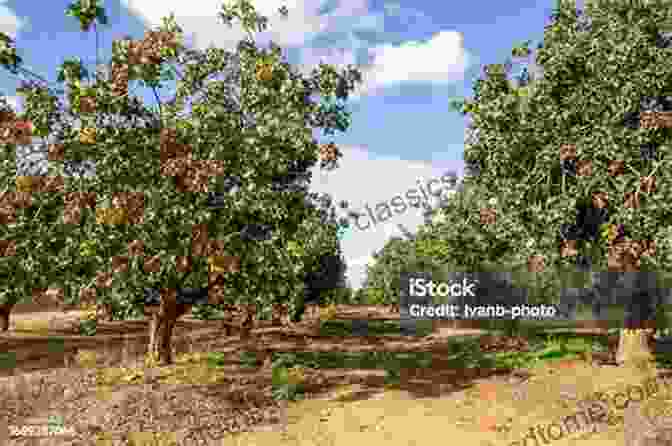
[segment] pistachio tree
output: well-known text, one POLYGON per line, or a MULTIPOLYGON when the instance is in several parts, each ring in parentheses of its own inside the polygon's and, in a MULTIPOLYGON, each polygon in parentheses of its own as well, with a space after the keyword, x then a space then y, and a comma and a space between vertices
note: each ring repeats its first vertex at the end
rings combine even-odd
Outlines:
POLYGON ((343 224, 342 219, 337 219, 332 197, 326 194, 309 193, 306 198, 314 213, 313 218, 309 218, 304 221, 294 241, 289 243, 289 254, 292 259, 303 258, 304 270, 300 273, 304 283, 304 293, 302 302, 298 302, 290 317, 292 321, 299 321, 305 312, 305 304, 349 303, 351 296, 345 278, 347 268, 338 237, 338 230, 343 224))
MULTIPOLYGON (((173 16, 163 19, 163 25, 138 41, 127 38, 114 42, 110 73, 87 83, 82 77, 83 67, 77 60, 64 63, 59 72, 69 104, 66 108, 52 91, 39 83, 26 87, 25 112, 20 116, 3 116, 2 188, 11 194, 5 201, 12 221, 2 227, 4 243, 11 247, 11 254, 2 258, 2 272, 16 278, 3 298, 7 310, 30 290, 55 290, 65 302, 98 301, 123 301, 142 307, 151 317, 149 351, 162 362, 172 362, 170 340, 176 319, 196 302, 227 303, 253 308, 267 307, 279 301, 289 304, 290 312, 301 306, 305 291, 303 258, 287 261, 288 246, 312 211, 300 190, 278 189, 276 180, 294 169, 307 170, 318 163, 325 168, 335 168, 341 151, 332 143, 320 144, 312 134, 317 127, 327 135, 348 129, 349 116, 343 103, 362 76, 351 66, 339 72, 331 65, 321 64, 307 78, 282 58, 282 49, 272 43, 268 49, 258 48, 253 35, 266 29, 267 19, 257 14, 249 1, 241 0, 223 6, 218 15, 227 25, 238 19, 249 33, 232 52, 212 47, 203 51, 187 50, 182 43, 182 33, 173 16), (49 158, 57 163, 46 177, 17 177, 13 168, 16 144, 25 144, 27 136, 50 137, 57 128, 56 142, 49 147, 49 158), (176 80, 175 97, 162 103, 156 93, 157 109, 151 110, 141 100, 129 97, 129 82, 138 81, 155 92, 165 80, 176 80), (62 162, 67 159, 89 159, 95 162, 96 174, 90 177, 63 177, 62 162), (239 65, 238 99, 232 100, 233 88, 225 81, 212 79, 230 68, 231 62, 239 65), (115 119, 126 119, 128 126, 116 125, 115 119)), ((74 13, 85 31, 98 11, 97 2, 76 2, 80 7, 74 13)), ((0 63, 17 74, 21 61, 8 36, 0 63)))
MULTIPOLYGON (((669 266, 672 253, 670 218, 670 158, 666 153, 670 146, 672 80, 671 49, 668 31, 672 12, 666 2, 657 0, 626 2, 603 0, 587 3, 584 11, 577 10, 573 1, 560 1, 536 51, 536 62, 543 70, 543 77, 534 81, 534 94, 526 96, 522 107, 520 91, 509 81, 510 63, 487 65, 484 76, 475 83, 473 98, 463 101, 461 111, 469 116, 479 136, 465 147, 465 162, 478 170, 478 175, 466 180, 484 190, 483 202, 495 197, 497 204, 472 208, 469 215, 481 217, 478 238, 497 242, 486 255, 477 249, 477 256, 501 256, 517 270, 524 271, 524 281, 547 284, 560 280, 563 287, 569 287, 577 267, 601 274, 611 284, 600 298, 623 304, 628 308, 625 330, 621 332, 618 359, 624 361, 651 354, 646 339, 653 308, 663 288, 669 288, 669 266)), ((530 52, 518 46, 512 55, 519 58, 530 52)))

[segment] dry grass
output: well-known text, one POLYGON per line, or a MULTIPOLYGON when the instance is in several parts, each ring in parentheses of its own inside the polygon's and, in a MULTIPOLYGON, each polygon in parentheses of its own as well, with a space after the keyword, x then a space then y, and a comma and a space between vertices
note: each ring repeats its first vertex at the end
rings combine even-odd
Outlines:
POLYGON ((70 311, 66 313, 62 312, 45 312, 33 314, 29 313, 21 314, 12 314, 10 318, 10 331, 34 335, 48 335, 50 331, 57 330, 66 330, 74 328, 80 320, 86 316, 86 311, 70 311))
MULTIPOLYGON (((121 363, 108 364, 110 354, 102 349, 79 349, 68 368, 0 379, 0 413, 7 414, 7 424, 20 425, 54 414, 62 415, 65 427, 78 432, 75 436, 54 438, 58 446, 139 445, 333 446, 361 444, 400 446, 437 442, 437 435, 467 445, 507 445, 519 439, 531 426, 550 423, 574 412, 581 398, 594 392, 624 387, 654 372, 618 367, 595 366, 581 360, 559 360, 541 364, 528 370, 533 377, 523 383, 509 376, 480 378, 470 381, 473 385, 464 390, 445 392, 435 397, 419 397, 402 388, 378 387, 374 393, 365 385, 341 385, 327 394, 285 405, 270 399, 271 369, 263 366, 244 374, 237 365, 209 367, 207 352, 224 350, 218 340, 209 345, 194 341, 185 354, 175 354, 175 364, 159 367, 151 356, 131 358, 121 363)), ((589 436, 591 444, 623 445, 623 428, 613 427, 593 433, 583 433, 552 443, 558 446, 577 444, 589 436)), ((291 379, 309 381, 320 378, 321 373, 294 367, 291 379)), ((14 446, 34 444, 27 438, 11 439, 5 443, 0 425, 0 444, 14 446)), ((236 356, 242 347, 228 345, 230 356, 236 356)), ((326 309, 320 316, 327 320, 333 317, 326 309)), ((349 342, 343 342, 342 349, 346 352, 349 342)))
MULTIPOLYGON (((21 426, 56 412, 64 418, 64 426, 78 433, 73 437, 57 437, 59 445, 160 445, 213 444, 214 439, 223 437, 227 432, 250 429, 257 424, 276 423, 279 417, 280 406, 270 399, 264 400, 262 393, 246 395, 246 388, 253 384, 221 370, 207 366, 207 353, 199 352, 177 355, 174 365, 159 367, 154 357, 147 355, 142 359, 114 366, 99 367, 106 355, 98 351, 79 350, 69 368, 4 378, 0 384, 4 398, 0 404, 0 413, 6 414, 8 425, 21 426)), ((30 445, 30 438, 14 438, 1 444, 16 445, 30 445)), ((0 441, 8 435, 0 429, 0 441)))

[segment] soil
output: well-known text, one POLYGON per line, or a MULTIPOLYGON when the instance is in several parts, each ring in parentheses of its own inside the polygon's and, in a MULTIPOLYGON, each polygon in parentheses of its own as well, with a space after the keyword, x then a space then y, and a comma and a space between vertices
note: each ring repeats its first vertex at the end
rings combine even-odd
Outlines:
MULTIPOLYGON (((176 356, 201 352, 221 352, 218 379, 210 380, 207 367, 189 369, 191 374, 173 382, 158 375, 176 377, 184 364, 148 369, 141 364, 148 340, 146 320, 99 323, 96 336, 77 336, 74 326, 79 313, 14 314, 9 332, 0 334, 0 352, 6 352, 0 368, 0 417, 0 444, 108 445, 169 444, 148 442, 151 435, 165 435, 179 445, 303 445, 326 446, 358 444, 416 445, 435 443, 438 437, 468 445, 508 445, 524 437, 531 426, 549 424, 572 413, 583 396, 642 380, 634 371, 610 364, 614 350, 592 358, 555 361, 533 368, 513 370, 455 367, 447 340, 485 334, 481 330, 438 327, 430 337, 386 336, 339 337, 318 335, 311 327, 312 321, 292 327, 272 327, 261 321, 248 339, 225 335, 222 321, 199 321, 188 315, 179 320, 172 340, 176 356), (298 402, 283 402, 272 399, 272 375, 268 360, 274 352, 427 352, 432 356, 431 367, 401 368, 398 384, 388 385, 384 370, 368 368, 307 369, 306 399, 298 402), (37 442, 32 437, 9 438, 9 427, 43 423, 51 415, 59 415, 70 433, 37 442), (259 366, 245 369, 239 359, 240 351, 256 351, 259 366), (52 317, 51 324, 40 332, 16 330, 30 322, 44 325, 52 317), (96 351, 96 358, 84 366, 75 361, 76 355, 96 351), (123 377, 112 381, 111 370, 124 371, 123 377)), ((556 445, 571 445, 589 436, 591 444, 624 445, 623 426, 595 426, 596 433, 579 432, 552 442, 556 445)), ((525 340, 489 336, 480 339, 483 351, 525 350, 525 340)), ((357 314, 337 314, 336 319, 376 317, 363 309, 357 314)))

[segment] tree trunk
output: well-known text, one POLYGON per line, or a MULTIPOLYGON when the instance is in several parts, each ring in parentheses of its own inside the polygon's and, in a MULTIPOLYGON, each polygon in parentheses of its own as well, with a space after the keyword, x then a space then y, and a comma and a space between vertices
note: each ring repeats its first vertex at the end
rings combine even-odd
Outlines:
POLYGON ((100 319, 108 322, 113 321, 113 317, 112 306, 111 304, 106 304, 100 303, 98 304, 97 305, 97 312, 99 315, 100 319))
POLYGON ((643 361, 650 361, 654 358, 650 345, 649 339, 651 335, 651 330, 645 329, 637 329, 633 330, 625 329, 621 329, 619 335, 619 343, 616 355, 616 362, 621 365, 626 364, 634 364, 643 361))
POLYGON ((273 309, 272 320, 272 326, 276 327, 285 326, 289 324, 289 314, 288 310, 287 305, 277 304, 279 305, 274 305, 273 309))
POLYGON ((249 338, 254 324, 253 324, 255 309, 251 308, 253 306, 249 305, 245 310, 244 319, 241 326, 240 335, 240 340, 244 340, 249 338))
POLYGON ((13 305, 8 304, 0 305, 0 331, 5 332, 9 330, 10 320, 10 315, 13 305))
POLYGON ((650 341, 655 330, 655 309, 653 303, 653 297, 649 290, 644 289, 634 293, 631 301, 627 306, 626 318, 624 322, 624 329, 620 330, 619 343, 616 355, 616 362, 620 364, 629 364, 640 363, 643 361, 651 361, 654 357, 651 347, 650 341))
POLYGON ((160 307, 151 312, 148 353, 158 360, 159 365, 167 365, 173 363, 171 343, 173 329, 178 318, 189 311, 189 305, 177 304, 175 291, 171 290, 173 292, 162 294, 161 303, 160 307))
POLYGON ((282 326, 282 309, 280 305, 275 304, 272 306, 271 325, 271 326, 276 327, 282 326))

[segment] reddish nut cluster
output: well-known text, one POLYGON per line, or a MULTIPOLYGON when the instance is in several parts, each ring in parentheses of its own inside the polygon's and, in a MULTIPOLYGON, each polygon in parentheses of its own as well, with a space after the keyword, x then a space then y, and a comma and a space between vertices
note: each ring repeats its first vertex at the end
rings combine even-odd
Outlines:
POLYGON ((16 121, 17 117, 14 111, 5 109, 4 110, 0 110, 0 124, 12 123, 16 121))
POLYGON ((179 43, 176 34, 166 31, 148 31, 143 39, 139 41, 131 41, 129 44, 129 64, 133 65, 138 64, 146 65, 151 64, 158 64, 162 62, 163 58, 161 54, 162 49, 166 48, 177 49, 179 43))
POLYGON ((49 306, 54 303, 59 304, 63 304, 64 294, 63 289, 57 288, 34 288, 31 293, 32 302, 41 306, 49 306))
POLYGON ((32 122, 28 121, 16 121, 14 127, 13 132, 13 136, 16 142, 15 143, 19 145, 28 145, 32 143, 33 130, 33 126, 32 122))
POLYGON ((211 257, 217 256, 221 256, 225 255, 225 244, 223 240, 208 240, 207 245, 206 256, 211 257))
POLYGON ((560 147, 560 160, 563 161, 571 160, 575 160, 577 156, 576 146, 571 144, 565 144, 560 147))
POLYGON ((666 128, 672 128, 672 112, 657 112, 647 111, 640 114, 640 127, 645 129, 666 128))
POLYGON ((337 160, 340 153, 337 146, 332 143, 321 144, 319 151, 320 155, 320 159, 325 162, 332 162, 337 160))
POLYGON ((141 240, 137 239, 129 243, 128 248, 128 255, 131 257, 136 257, 143 256, 144 254, 144 242, 141 240))
POLYGON ((121 192, 113 194, 112 205, 115 208, 120 208, 125 210, 128 216, 129 223, 134 224, 142 224, 144 221, 144 192, 121 192))
POLYGON ((608 252, 608 267, 610 271, 619 272, 632 272, 639 271, 641 264, 641 256, 655 256, 656 252, 655 242, 650 240, 620 240, 610 245, 608 252))
POLYGON ((641 198, 640 193, 636 192, 626 192, 625 195, 624 206, 627 208, 637 209, 640 208, 641 204, 641 198))
POLYGON ((213 176, 220 176, 224 174, 225 168, 223 161, 213 160, 194 160, 190 158, 178 158, 170 160, 164 164, 162 174, 176 177, 176 187, 178 191, 185 192, 208 192, 208 179, 213 176))
POLYGON ((619 176, 624 174, 625 161, 621 160, 613 160, 609 162, 607 170, 608 170, 608 174, 613 177, 619 176))
POLYGON ((74 192, 66 193, 64 201, 66 205, 82 207, 96 208, 96 192, 79 192, 74 192))
POLYGON ((127 63, 112 63, 112 89, 115 96, 124 96, 128 94, 128 86, 130 67, 132 65, 154 65, 162 62, 161 50, 164 48, 176 49, 179 45, 179 41, 176 34, 168 31, 149 31, 142 40, 136 41, 129 39, 128 46, 128 54, 127 63))
POLYGON ((129 267, 130 261, 129 256, 114 256, 112 259, 112 269, 114 273, 122 273, 127 271, 129 267))
POLYGON ((16 246, 16 242, 12 240, 0 240, 0 257, 7 257, 16 255, 17 250, 16 246))
POLYGON ((0 121, 0 144, 5 144, 28 145, 32 143, 33 129, 32 122, 28 121, 14 120, 8 121, 0 121))
POLYGON ((90 96, 79 96, 79 110, 81 113, 88 114, 94 113, 96 110, 96 99, 94 96, 90 96))
POLYGON ((560 253, 561 257, 572 257, 578 255, 577 242, 576 240, 564 240, 561 242, 560 253))
POLYGON ((81 304, 96 304, 96 299, 97 293, 95 287, 85 287, 80 289, 79 294, 79 300, 81 304))
POLYGON ((56 192, 64 192, 64 178, 61 176, 23 176, 21 177, 17 177, 17 187, 20 187, 20 192, 27 193, 56 192))
POLYGON ((11 224, 16 222, 16 209, 30 207, 32 204, 32 198, 30 193, 20 192, 15 192, 6 192, 0 195, 0 224, 11 224))
POLYGON ((55 176, 42 176, 40 184, 40 192, 57 192, 61 193, 64 192, 65 185, 64 178, 59 175, 55 176))
POLYGON ((480 209, 480 220, 481 224, 488 225, 495 224, 496 222, 496 209, 492 208, 482 208, 484 209, 480 209))
POLYGON ((208 192, 208 179, 215 174, 220 175, 223 173, 223 165, 221 162, 209 160, 195 160, 187 159, 185 160, 172 160, 175 164, 172 165, 177 167, 178 172, 174 171, 170 173, 176 173, 176 187, 179 192, 208 192))
POLYGON ((178 141, 178 134, 176 129, 172 128, 165 128, 161 130, 159 137, 160 149, 160 159, 163 175, 172 176, 176 176, 184 174, 189 166, 189 162, 192 158, 192 146, 181 144, 178 141))
POLYGON ((98 272, 96 276, 96 287, 101 288, 111 288, 113 283, 113 276, 111 272, 98 272))
POLYGON ((176 259, 176 270, 180 273, 187 273, 191 271, 192 267, 191 257, 187 256, 177 256, 176 259))
POLYGON ((577 175, 581 177, 590 176, 592 175, 593 171, 592 166, 592 162, 589 160, 579 160, 576 165, 577 167, 577 175))
POLYGON ((48 161, 64 161, 64 152, 65 148, 64 144, 57 143, 48 145, 48 161))
POLYGON ((11 196, 12 202, 15 208, 27 208, 32 206, 32 198, 30 193, 20 192, 13 192, 11 196))
POLYGON ((636 191, 626 192, 624 198, 624 206, 627 208, 637 209, 641 207, 642 196, 641 193, 642 192, 649 194, 656 191, 656 177, 652 176, 646 176, 640 178, 640 190, 636 191))
POLYGON ((92 209, 96 207, 96 194, 91 192, 71 192, 65 194, 64 201, 64 208, 63 219, 65 224, 80 224, 82 209, 87 207, 92 209))
POLYGON ((645 176, 640 178, 640 186, 641 190, 648 194, 655 192, 656 188, 656 177, 654 176, 645 176))
POLYGON ((594 192, 592 195, 592 203, 595 208, 602 209, 607 207, 608 205, 608 195, 604 192, 594 192))
POLYGON ((63 224, 71 224, 76 225, 80 223, 82 216, 82 212, 80 207, 73 207, 69 208, 64 206, 63 219, 63 224))
POLYGON ((541 255, 533 255, 528 258, 528 272, 543 272, 545 265, 545 258, 541 255))
POLYGON ((143 267, 143 270, 147 273, 156 273, 160 272, 160 264, 161 266, 160 257, 157 255, 150 257, 145 259, 143 267))
POLYGON ((193 256, 206 256, 208 249, 208 234, 207 225, 202 224, 192 226, 192 244, 191 248, 193 256))
POLYGON ((208 301, 212 303, 222 303, 226 301, 226 288, 222 283, 217 283, 209 276, 208 293, 208 301))
POLYGON ((128 64, 124 64, 113 62, 111 69, 111 79, 112 92, 113 96, 118 97, 122 97, 128 95, 128 85, 130 77, 130 70, 128 64))

